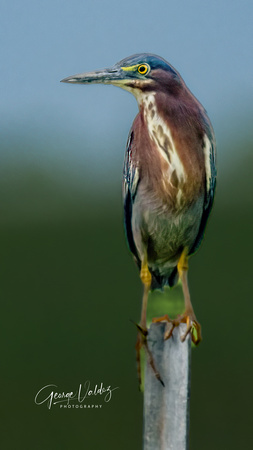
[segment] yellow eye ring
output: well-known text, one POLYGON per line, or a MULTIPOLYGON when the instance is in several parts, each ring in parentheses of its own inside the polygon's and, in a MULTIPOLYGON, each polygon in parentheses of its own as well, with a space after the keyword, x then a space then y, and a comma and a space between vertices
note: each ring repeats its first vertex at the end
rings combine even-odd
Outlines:
POLYGON ((138 71, 141 75, 145 75, 148 71, 149 67, 145 64, 141 64, 138 68, 138 71))

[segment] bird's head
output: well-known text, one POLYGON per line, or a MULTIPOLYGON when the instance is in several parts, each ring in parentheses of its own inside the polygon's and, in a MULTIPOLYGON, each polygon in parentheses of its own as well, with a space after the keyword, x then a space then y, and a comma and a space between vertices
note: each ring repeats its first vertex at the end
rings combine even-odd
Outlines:
POLYGON ((62 82, 84 84, 98 83, 115 85, 131 92, 136 98, 139 103, 145 94, 149 92, 165 91, 166 92, 177 93, 180 88, 184 84, 182 79, 176 70, 167 62, 162 58, 156 55, 145 53, 130 56, 124 59, 109 68, 74 75, 61 80, 62 82))

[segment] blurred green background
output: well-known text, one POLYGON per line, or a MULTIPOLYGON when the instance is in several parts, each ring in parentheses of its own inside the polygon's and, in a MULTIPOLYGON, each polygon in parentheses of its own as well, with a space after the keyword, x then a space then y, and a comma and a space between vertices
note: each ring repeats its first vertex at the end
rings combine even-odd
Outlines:
MULTIPOLYGON (((197 1, 173 3, 158 1, 154 12, 151 2, 135 4, 135 15, 132 1, 119 8, 119 2, 45 2, 41 4, 27 0, 23 2, 2 3, 1 30, 2 71, 0 200, 1 280, 1 449, 14 449, 140 449, 142 445, 142 395, 138 390, 134 350, 136 331, 132 321, 139 321, 142 290, 137 271, 125 243, 121 194, 121 177, 124 149, 128 131, 137 109, 134 98, 114 88, 65 86, 58 83, 61 78, 82 71, 107 66, 132 53, 146 50, 160 54, 179 69, 189 86, 208 110, 217 135, 219 169, 216 201, 203 245, 190 263, 190 286, 195 312, 202 326, 204 341, 192 353, 192 375, 190 449, 252 449, 252 327, 253 307, 251 287, 252 267, 253 184, 252 85, 252 60, 249 56, 252 45, 252 28, 250 18, 253 8, 250 2, 214 2, 210 5, 197 1), (59 392, 75 390, 86 381, 117 387, 112 399, 99 410, 63 410, 34 405, 34 396, 46 384, 56 384, 59 392)), ((181 297, 180 287, 167 294, 169 309, 181 297)))

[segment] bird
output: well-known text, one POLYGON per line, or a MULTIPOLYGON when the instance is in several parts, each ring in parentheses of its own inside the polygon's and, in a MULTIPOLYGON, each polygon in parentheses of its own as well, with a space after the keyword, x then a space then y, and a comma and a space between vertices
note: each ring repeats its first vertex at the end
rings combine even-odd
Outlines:
POLYGON ((149 291, 175 286, 181 279, 185 305, 185 312, 172 320, 166 315, 157 318, 153 318, 153 322, 166 321, 169 326, 166 338, 171 337, 175 327, 182 323, 186 323, 186 329, 180 340, 184 341, 189 334, 196 345, 202 340, 201 327, 195 315, 191 301, 188 283, 188 260, 199 248, 213 204, 217 177, 215 136, 212 125, 205 109, 186 85, 180 74, 173 66, 160 56, 148 53, 139 53, 126 58, 108 68, 78 74, 63 79, 62 82, 84 84, 99 83, 113 85, 122 88, 135 96, 139 110, 130 130, 127 142, 123 172, 124 227, 129 248, 138 267, 143 287, 141 318, 138 327, 136 350, 138 376, 140 382, 140 351, 143 346, 157 379, 163 383, 147 344, 147 328, 146 317, 149 291))

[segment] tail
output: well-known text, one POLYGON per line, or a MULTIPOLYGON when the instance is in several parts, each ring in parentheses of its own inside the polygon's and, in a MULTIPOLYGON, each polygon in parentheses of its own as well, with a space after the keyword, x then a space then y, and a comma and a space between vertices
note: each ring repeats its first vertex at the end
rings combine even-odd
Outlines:
POLYGON ((167 286, 172 287, 176 285, 179 277, 177 267, 175 267, 171 269, 171 273, 169 275, 163 276, 156 272, 151 271, 152 277, 151 290, 160 289, 162 290, 164 286, 169 285, 167 286))

